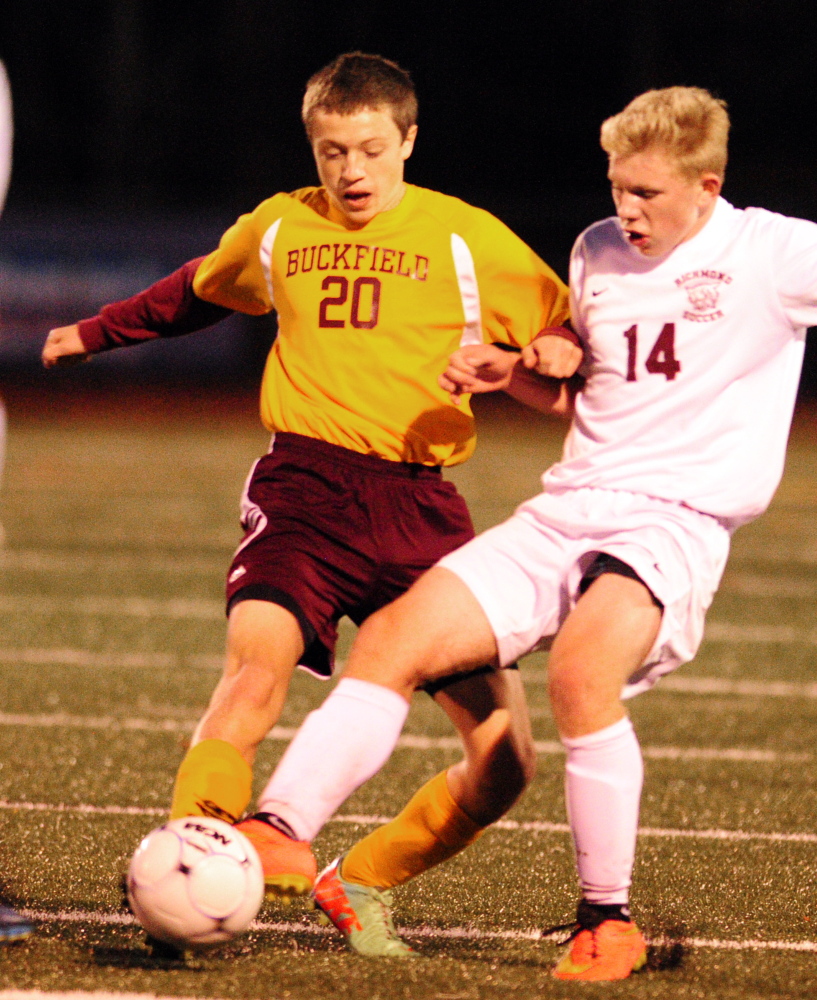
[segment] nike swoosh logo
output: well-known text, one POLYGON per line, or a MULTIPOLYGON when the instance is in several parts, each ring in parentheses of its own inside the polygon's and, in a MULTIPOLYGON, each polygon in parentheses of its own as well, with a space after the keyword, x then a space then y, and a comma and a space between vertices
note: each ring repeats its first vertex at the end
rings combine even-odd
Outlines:
POLYGON ((607 291, 608 289, 606 288, 605 288, 597 290, 593 290, 591 293, 592 296, 595 297, 607 291))

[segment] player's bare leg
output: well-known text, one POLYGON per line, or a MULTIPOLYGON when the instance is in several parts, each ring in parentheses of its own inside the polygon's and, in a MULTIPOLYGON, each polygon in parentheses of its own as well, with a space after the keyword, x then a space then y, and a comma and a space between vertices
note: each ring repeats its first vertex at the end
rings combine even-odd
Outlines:
POLYGON ((565 621, 553 643, 548 666, 550 696, 556 724, 562 737, 578 737, 595 732, 622 719, 626 714, 621 699, 621 691, 628 678, 644 661, 656 638, 661 621, 661 611, 647 588, 638 581, 613 573, 605 573, 592 583, 565 621))
POLYGON ((451 674, 497 663, 497 646, 488 619, 470 589, 452 572, 442 567, 434 567, 421 576, 406 593, 370 617, 362 626, 351 651, 344 676, 382 685, 400 694, 408 701, 419 686, 451 674))
POLYGON ((609 572, 593 582, 566 620, 553 645, 549 665, 550 691, 554 716, 567 751, 566 795, 583 897, 577 913, 577 930, 568 949, 553 971, 557 978, 602 981, 623 978, 646 963, 646 947, 638 928, 629 920, 628 895, 634 856, 643 769, 639 745, 620 698, 621 688, 632 673, 643 663, 656 639, 662 614, 646 587, 637 581, 609 572))
POLYGON ((194 814, 215 815, 236 822, 249 802, 251 791, 251 769, 258 747, 279 717, 293 671, 304 649, 301 630, 295 617, 281 606, 265 601, 243 601, 235 605, 230 614, 225 668, 204 715, 194 733, 191 748, 179 769, 171 812, 172 817, 194 814))
POLYGON ((521 676, 517 669, 476 676, 451 685, 438 692, 434 697, 454 724, 463 742, 464 759, 447 771, 448 788, 455 802, 479 827, 486 827, 504 815, 517 800, 534 776, 536 768, 536 755, 521 676))
POLYGON ((223 674, 211 698, 209 705, 194 734, 193 745, 205 739, 221 739, 230 742, 249 764, 253 764, 257 748, 279 718, 294 670, 304 650, 302 631, 295 616, 280 605, 263 600, 248 600, 237 603, 231 610, 228 626, 226 662, 223 674))

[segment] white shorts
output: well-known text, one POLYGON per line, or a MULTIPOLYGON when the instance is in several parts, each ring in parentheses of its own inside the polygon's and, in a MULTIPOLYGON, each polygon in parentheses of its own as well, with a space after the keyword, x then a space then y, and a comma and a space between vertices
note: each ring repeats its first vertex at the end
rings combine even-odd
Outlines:
POLYGON ((676 503, 621 491, 585 488, 541 494, 520 506, 509 520, 487 531, 437 563, 457 574, 474 594, 488 618, 496 639, 502 667, 532 650, 547 648, 579 597, 579 582, 598 554, 602 551, 629 564, 664 607, 658 638, 642 666, 630 677, 622 696, 630 697, 653 686, 657 679, 695 656, 703 634, 705 616, 723 573, 729 549, 729 532, 717 519, 676 503))

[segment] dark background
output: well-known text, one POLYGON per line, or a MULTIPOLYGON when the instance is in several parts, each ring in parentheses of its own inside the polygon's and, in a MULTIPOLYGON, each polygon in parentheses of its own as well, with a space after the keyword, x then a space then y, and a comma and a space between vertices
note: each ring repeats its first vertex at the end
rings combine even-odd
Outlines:
MULTIPOLYGON (((600 122, 645 88, 681 83, 705 86, 729 103, 733 127, 725 195, 738 206, 754 204, 817 220, 817 188, 814 178, 817 111, 817 7, 792 0, 660 3, 643 0, 544 0, 540 3, 346 2, 251 0, 180 5, 154 0, 77 0, 70 4, 42 0, 37 5, 9 4, 0 16, 0 54, 11 76, 16 120, 14 175, 0 235, 0 293, 5 319, 0 354, 0 371, 30 367, 32 346, 56 322, 70 322, 110 299, 129 294, 194 255, 208 251, 233 218, 273 192, 314 182, 314 169, 298 116, 306 78, 341 51, 360 49, 392 57, 412 72, 420 96, 420 137, 406 174, 409 181, 453 193, 493 211, 521 234, 564 276, 571 241, 584 225, 610 212, 604 157, 597 142, 600 122)), ((272 332, 269 323, 244 324, 197 346, 202 376, 207 355, 223 378, 253 378, 272 332)), ((174 345, 151 345, 114 365, 187 371, 174 345)), ((807 387, 817 386, 809 357, 807 387)))

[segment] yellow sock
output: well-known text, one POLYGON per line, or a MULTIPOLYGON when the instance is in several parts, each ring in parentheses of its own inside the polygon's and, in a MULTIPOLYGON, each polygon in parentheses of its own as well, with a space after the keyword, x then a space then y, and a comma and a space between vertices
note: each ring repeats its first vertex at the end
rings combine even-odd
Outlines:
POLYGON ((216 817, 234 824, 241 816, 251 798, 252 772, 250 767, 232 744, 218 739, 207 739, 191 747, 178 770, 170 813, 171 819, 192 815, 216 817))
POLYGON ((342 878, 355 883, 385 889, 396 886, 455 855, 476 839, 484 831, 457 805, 448 788, 446 772, 442 772, 425 784, 413 797, 399 815, 364 838, 352 847, 343 861, 342 878))

